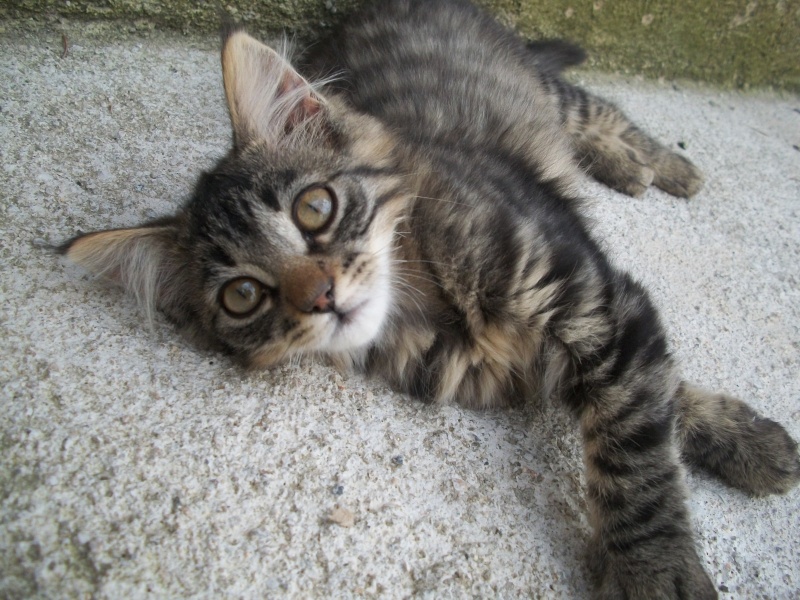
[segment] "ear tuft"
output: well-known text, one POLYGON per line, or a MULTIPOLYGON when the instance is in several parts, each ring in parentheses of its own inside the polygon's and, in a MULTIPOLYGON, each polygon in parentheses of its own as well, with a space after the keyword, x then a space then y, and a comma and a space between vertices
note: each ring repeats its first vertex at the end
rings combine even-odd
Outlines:
POLYGON ((58 251, 71 261, 83 267, 93 274, 113 281, 123 287, 134 296, 145 313, 148 322, 152 324, 156 309, 167 288, 167 282, 173 280, 178 268, 174 248, 175 229, 169 225, 163 225, 103 231, 80 235, 61 246, 58 251))
POLYGON ((222 63, 224 86, 234 134, 234 146, 241 147, 254 140, 264 140, 277 147, 288 135, 317 116, 323 107, 323 100, 306 80, 279 53, 254 39, 240 29, 233 29, 225 33, 222 52, 222 63))

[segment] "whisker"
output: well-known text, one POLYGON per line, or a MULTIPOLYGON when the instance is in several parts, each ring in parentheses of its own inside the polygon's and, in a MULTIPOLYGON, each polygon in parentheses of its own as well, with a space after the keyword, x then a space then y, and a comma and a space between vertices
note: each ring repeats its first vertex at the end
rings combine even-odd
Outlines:
POLYGON ((411 260, 401 259, 393 259, 395 263, 407 263, 411 264, 415 263, 430 264, 441 265, 445 266, 449 264, 441 261, 425 260, 415 259, 411 260))
POLYGON ((442 289, 446 289, 441 282, 432 275, 428 273, 422 271, 412 270, 400 268, 393 269, 397 274, 404 275, 408 277, 415 277, 422 280, 426 281, 439 287, 442 289))
POLYGON ((414 197, 418 199, 432 200, 446 203, 451 204, 460 205, 472 208, 474 208, 474 205, 447 199, 441 198, 431 197, 427 196, 415 195, 414 197))
POLYGON ((419 313, 422 314, 425 312, 418 298, 414 296, 411 292, 419 292, 412 287, 411 290, 403 289, 396 289, 395 292, 400 296, 404 297, 409 301, 413 303, 419 313))

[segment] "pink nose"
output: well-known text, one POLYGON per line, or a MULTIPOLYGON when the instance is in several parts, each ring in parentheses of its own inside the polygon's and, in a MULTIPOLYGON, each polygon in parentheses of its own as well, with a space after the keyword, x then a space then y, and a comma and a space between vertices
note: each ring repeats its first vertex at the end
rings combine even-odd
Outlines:
POLYGON ((302 259, 294 262, 282 275, 282 285, 283 295, 286 301, 296 309, 303 313, 322 312, 328 312, 334 310, 334 285, 333 278, 323 269, 323 265, 314 260, 302 259))
POLYGON ((333 283, 330 279, 326 282, 321 282, 321 284, 316 291, 320 292, 313 304, 311 310, 309 311, 299 308, 305 312, 328 312, 334 309, 334 304, 333 283))

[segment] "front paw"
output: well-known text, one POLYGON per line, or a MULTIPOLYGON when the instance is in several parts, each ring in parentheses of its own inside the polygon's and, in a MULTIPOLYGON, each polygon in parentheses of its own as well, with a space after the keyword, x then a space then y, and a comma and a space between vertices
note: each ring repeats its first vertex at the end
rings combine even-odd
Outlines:
POLYGON ((639 154, 630 149, 616 154, 595 155, 583 159, 582 163, 589 163, 586 168, 587 172, 600 182, 617 191, 629 196, 636 197, 642 196, 654 180, 656 173, 653 168, 644 163, 639 154))
POLYGON ((614 178, 609 177, 606 183, 613 189, 629 196, 637 198, 642 196, 653 182, 655 175, 655 171, 649 167, 636 164, 631 164, 624 175, 618 174, 614 178))
POLYGON ((600 600, 709 600, 718 598, 716 588, 705 571, 693 547, 692 540, 688 538, 679 541, 673 540, 654 540, 623 551, 606 548, 593 554, 592 569, 595 580, 595 597, 600 600))
POLYGON ((666 151, 661 155, 657 157, 653 164, 656 174, 653 182, 655 186, 676 197, 689 198, 698 193, 703 186, 704 180, 702 172, 686 158, 674 153, 666 151))

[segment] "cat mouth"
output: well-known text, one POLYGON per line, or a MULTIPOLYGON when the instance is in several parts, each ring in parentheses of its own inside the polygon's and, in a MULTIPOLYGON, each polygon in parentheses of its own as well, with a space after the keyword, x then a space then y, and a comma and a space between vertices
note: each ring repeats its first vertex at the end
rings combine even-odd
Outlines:
POLYGON ((330 316, 327 340, 324 344, 325 349, 332 352, 347 351, 367 346, 380 334, 386 315, 388 303, 381 301, 381 297, 372 297, 365 299, 346 309, 337 307, 330 316))
POLYGON ((337 329, 348 325, 354 322, 364 307, 368 304, 369 300, 366 300, 348 310, 338 310, 334 311, 338 321, 337 325, 338 325, 337 329))

